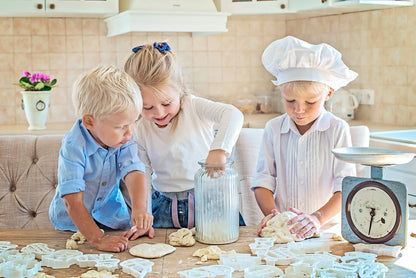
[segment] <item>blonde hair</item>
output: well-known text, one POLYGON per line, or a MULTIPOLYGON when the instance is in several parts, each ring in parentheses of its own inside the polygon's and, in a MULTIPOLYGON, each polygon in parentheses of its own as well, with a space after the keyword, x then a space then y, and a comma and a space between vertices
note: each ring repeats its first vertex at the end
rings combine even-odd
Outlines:
POLYGON ((138 111, 140 114, 142 110, 142 100, 139 88, 133 79, 124 71, 112 65, 106 66, 99 66, 80 76, 75 83, 73 87, 72 101, 76 111, 77 116, 81 117, 84 115, 92 115, 94 118, 101 119, 111 114, 126 111, 138 111))
MULTIPOLYGON (((183 98, 186 94, 187 95, 181 67, 177 61, 175 53, 170 50, 167 50, 163 53, 152 44, 146 44, 139 47, 137 51, 131 54, 125 63, 124 70, 133 78, 140 88, 149 88, 155 94, 157 98, 163 101, 170 101, 165 92, 164 92, 159 88, 171 87, 176 88, 180 95, 180 105, 182 108, 183 98)), ((171 132, 175 131, 178 120, 182 110, 181 108, 176 117, 172 118, 172 125, 171 132)))
POLYGON ((284 90, 290 90, 291 92, 295 92, 295 94, 301 94, 306 91, 313 93, 317 95, 322 94, 326 94, 329 92, 330 88, 329 86, 323 83, 315 81, 306 81, 301 80, 297 81, 293 81, 285 83, 279 85, 279 89, 284 90))

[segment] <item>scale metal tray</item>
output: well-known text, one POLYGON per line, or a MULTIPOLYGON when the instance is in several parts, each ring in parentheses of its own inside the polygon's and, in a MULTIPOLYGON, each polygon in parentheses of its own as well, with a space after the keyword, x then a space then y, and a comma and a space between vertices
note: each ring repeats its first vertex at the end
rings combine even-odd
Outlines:
POLYGON ((337 158, 346 162, 355 163, 369 166, 382 167, 408 163, 415 157, 414 153, 403 152, 389 149, 374 148, 364 147, 346 147, 342 148, 336 148, 331 151, 335 156, 337 158))

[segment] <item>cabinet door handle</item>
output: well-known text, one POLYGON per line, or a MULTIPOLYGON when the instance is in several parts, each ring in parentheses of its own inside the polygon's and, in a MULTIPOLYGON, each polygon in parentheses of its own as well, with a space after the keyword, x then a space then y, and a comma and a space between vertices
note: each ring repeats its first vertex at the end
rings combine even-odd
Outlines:
POLYGON ((409 208, 416 208, 416 204, 408 204, 409 208))
POLYGON ((49 8, 53 10, 54 8, 55 10, 55 4, 51 4, 50 3, 49 8))
POLYGON ((326 0, 321 0, 322 4, 326 3, 328 1, 326 0))
POLYGON ((40 3, 38 3, 36 7, 38 8, 36 9, 43 9, 43 5, 40 3))

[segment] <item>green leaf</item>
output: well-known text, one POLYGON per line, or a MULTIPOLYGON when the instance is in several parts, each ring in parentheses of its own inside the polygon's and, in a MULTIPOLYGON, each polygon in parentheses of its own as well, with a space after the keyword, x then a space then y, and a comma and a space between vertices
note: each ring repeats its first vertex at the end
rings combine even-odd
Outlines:
POLYGON ((43 86, 45 87, 41 90, 46 91, 50 91, 51 89, 51 87, 49 86, 43 86))
POLYGON ((22 77, 19 79, 19 83, 25 82, 26 83, 31 83, 30 80, 30 78, 26 77, 22 77))
POLYGON ((51 86, 55 85, 57 83, 57 79, 53 79, 50 83, 51 86))
POLYGON ((42 83, 40 82, 36 84, 35 87, 36 90, 42 90, 43 89, 45 85, 42 83))

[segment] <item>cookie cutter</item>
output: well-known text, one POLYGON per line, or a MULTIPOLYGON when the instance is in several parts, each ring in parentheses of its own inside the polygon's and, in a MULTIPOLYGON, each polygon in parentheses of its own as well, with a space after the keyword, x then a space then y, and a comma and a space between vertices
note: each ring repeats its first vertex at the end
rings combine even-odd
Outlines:
POLYGON ((7 250, 12 249, 14 249, 19 245, 13 244, 11 242, 7 241, 0 241, 0 253, 7 250))
POLYGON ((31 260, 35 259, 35 255, 33 254, 26 254, 22 253, 18 250, 13 249, 11 250, 7 250, 0 253, 0 258, 1 258, 5 261, 22 260, 31 260))
POLYGON ((364 263, 359 266, 358 273, 360 277, 361 278, 384 278, 385 274, 388 270, 388 269, 384 264, 377 262, 374 262, 370 263, 364 263))
POLYGON ((0 265, 0 277, 16 278, 19 277, 27 277, 35 275, 38 271, 42 270, 41 263, 36 260, 34 254, 26 254, 22 253, 18 250, 10 250, 10 249, 0 253, 0 256, 3 262, 0 265))
POLYGON ((342 258, 341 256, 341 260, 344 264, 353 265, 358 265, 361 263, 363 263, 374 262, 377 256, 376 254, 363 252, 357 251, 353 251, 351 252, 346 252, 342 258))
POLYGON ((252 266, 245 269, 244 272, 244 278, 256 278, 260 277, 265 278, 284 277, 284 275, 283 271, 279 268, 275 266, 269 265, 255 265, 257 266, 252 266))
POLYGON ((397 258, 400 253, 402 246, 398 245, 399 246, 390 246, 383 244, 369 244, 359 243, 353 245, 355 249, 355 251, 366 252, 373 253, 377 255, 378 256, 386 256, 395 257, 397 258))
POLYGON ((81 267, 96 267, 98 271, 105 270, 111 272, 115 271, 118 267, 118 262, 119 264, 120 260, 115 258, 112 258, 113 254, 107 254, 101 253, 103 254, 85 254, 80 256, 76 258, 77 262, 77 264, 81 267))
POLYGON ((292 264, 286 268, 285 273, 285 278, 304 277, 316 278, 315 268, 309 264, 297 262, 292 264))
POLYGON ((260 255, 265 254, 268 250, 274 246, 274 238, 255 238, 255 242, 254 243, 250 243, 249 246, 251 250, 252 254, 256 255, 260 255))
POLYGON ((298 255, 298 258, 300 262, 308 264, 313 266, 318 263, 322 262, 326 262, 328 264, 334 263, 339 261, 341 257, 336 255, 331 254, 327 252, 316 252, 312 254, 308 254, 298 255))
POLYGON ((60 250, 44 255, 42 255, 42 266, 45 266, 50 267, 55 269, 68 268, 72 265, 77 263, 77 258, 84 254, 80 251, 76 250, 71 250, 63 249, 65 250, 60 250))
POLYGON ((223 265, 209 265, 211 266, 206 266, 183 271, 179 271, 178 274, 180 274, 180 278, 203 278, 207 277, 220 278, 231 278, 232 276, 233 271, 234 271, 232 267, 223 265))
POLYGON ((37 259, 41 260, 43 254, 44 255, 49 254, 55 251, 55 249, 49 248, 47 244, 43 243, 31 243, 22 248, 21 251, 26 254, 34 254, 37 259))
POLYGON ((266 253, 263 259, 265 260, 267 266, 268 265, 288 265, 295 262, 297 258, 299 255, 291 251, 290 249, 286 248, 275 248, 277 249, 270 250, 266 253))
POLYGON ((34 259, 16 259, 2 263, 0 266, 0 277, 15 278, 28 277, 33 276, 41 270, 42 270, 40 262, 33 258, 34 259))
POLYGON ((261 263, 261 258, 257 256, 252 256, 249 254, 245 254, 238 253, 234 254, 222 254, 220 255, 220 259, 218 262, 219 264, 229 266, 233 268, 234 270, 238 271, 242 271, 248 266, 253 265, 260 265, 261 263))
POLYGON ((120 263, 120 266, 122 266, 122 271, 133 276, 137 278, 143 278, 147 273, 152 271, 153 262, 149 260, 140 258, 135 258, 133 259, 129 259, 124 261, 120 263))

